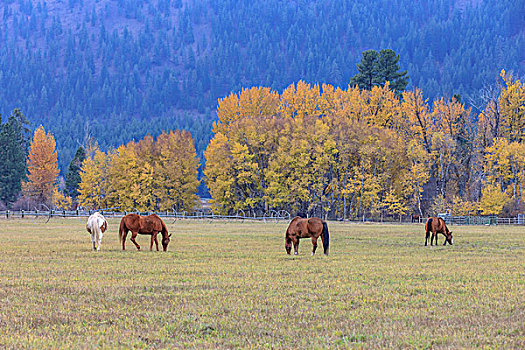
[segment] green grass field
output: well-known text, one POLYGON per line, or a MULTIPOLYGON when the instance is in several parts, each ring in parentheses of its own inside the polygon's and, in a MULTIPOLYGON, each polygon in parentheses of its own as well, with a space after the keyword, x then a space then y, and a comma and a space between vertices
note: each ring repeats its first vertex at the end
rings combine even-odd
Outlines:
POLYGON ((525 227, 452 227, 455 246, 424 246, 424 225, 365 225, 329 222, 331 238, 330 256, 312 255, 310 241, 302 239, 298 257, 286 255, 284 248, 285 223, 166 221, 173 239, 166 253, 149 251, 149 236, 139 236, 138 240, 145 251, 138 252, 128 239, 126 252, 121 251, 118 240, 118 220, 110 220, 100 252, 93 252, 84 219, 53 219, 49 222, 27 218, 23 220, 0 220, 0 348, 78 349, 113 348, 372 348, 525 348, 525 227))

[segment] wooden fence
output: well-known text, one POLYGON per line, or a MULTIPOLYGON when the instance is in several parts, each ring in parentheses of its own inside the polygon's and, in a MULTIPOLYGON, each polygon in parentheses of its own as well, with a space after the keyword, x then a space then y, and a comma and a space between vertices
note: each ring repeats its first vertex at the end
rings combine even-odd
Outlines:
POLYGON ((208 219, 231 220, 238 220, 271 221, 290 220, 290 214, 285 211, 269 211, 262 216, 248 215, 241 211, 235 215, 216 215, 210 212, 196 212, 192 213, 171 211, 152 212, 126 211, 122 212, 118 211, 90 210, 76 210, 72 211, 60 210, 51 210, 47 211, 39 210, 5 210, 0 212, 0 219, 25 218, 43 218, 48 220, 55 217, 70 218, 77 218, 88 217, 95 212, 99 212, 107 218, 120 218, 128 214, 133 213, 144 215, 156 214, 160 217, 173 220, 182 219, 208 219))
MULTIPOLYGON (((105 216, 109 218, 120 218, 130 213, 136 213, 142 215, 148 215, 154 213, 163 218, 176 220, 179 219, 192 219, 196 220, 201 219, 234 220, 245 221, 245 220, 262 221, 290 221, 291 215, 286 211, 276 211, 272 210, 267 212, 262 216, 252 215, 247 215, 242 211, 238 212, 237 215, 216 215, 208 211, 190 213, 173 211, 153 212, 140 212, 138 211, 128 212, 97 210, 105 216)), ((37 210, 28 211, 22 210, 11 211, 9 210, 0 211, 0 219, 23 218, 43 218, 48 221, 53 217, 76 218, 88 217, 96 211, 94 210, 76 210, 72 211, 58 210, 47 210, 49 211, 37 210)), ((501 218, 493 216, 451 216, 447 215, 444 219, 448 225, 525 225, 525 215, 521 214, 517 216, 509 218, 501 218)), ((407 221, 400 222, 396 220, 382 222, 386 223, 411 223, 407 221)), ((420 218, 418 223, 424 223, 427 218, 420 218)), ((368 222, 375 222, 372 220, 365 220, 368 222)), ((355 220, 356 223, 361 220, 355 220)))

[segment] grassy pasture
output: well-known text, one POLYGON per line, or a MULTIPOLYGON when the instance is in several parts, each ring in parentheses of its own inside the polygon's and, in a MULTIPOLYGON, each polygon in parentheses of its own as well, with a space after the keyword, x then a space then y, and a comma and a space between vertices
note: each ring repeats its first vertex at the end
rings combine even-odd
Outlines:
POLYGON ((302 239, 298 257, 286 255, 284 249, 285 223, 188 221, 166 222, 173 238, 167 252, 149 252, 149 237, 139 236, 138 240, 144 250, 138 253, 128 238, 127 251, 121 251, 118 241, 118 220, 111 220, 99 253, 91 251, 91 242, 82 219, 53 219, 49 222, 27 218, 23 220, 0 220, 0 348, 14 349, 27 348, 289 348, 525 348, 525 227, 452 227, 455 246, 424 247, 423 225, 366 225, 330 222, 331 250, 329 258, 319 254, 311 257, 311 242, 302 239))

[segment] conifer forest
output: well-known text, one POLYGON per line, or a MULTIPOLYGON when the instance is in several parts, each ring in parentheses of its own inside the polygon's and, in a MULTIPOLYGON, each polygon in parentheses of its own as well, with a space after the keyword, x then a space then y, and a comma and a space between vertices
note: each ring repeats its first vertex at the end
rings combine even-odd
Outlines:
POLYGON ((511 215, 522 210, 525 179, 525 4, 519 0, 343 1, 80 0, 4 0, 0 6, 0 155, 1 169, 0 206, 11 207, 25 197, 59 207, 112 207, 146 210, 190 210, 196 206, 198 197, 211 197, 213 210, 222 213, 248 212, 263 213, 271 209, 304 212, 333 218, 426 215, 450 208, 456 215, 511 215), (45 159, 57 167, 36 166, 45 159))

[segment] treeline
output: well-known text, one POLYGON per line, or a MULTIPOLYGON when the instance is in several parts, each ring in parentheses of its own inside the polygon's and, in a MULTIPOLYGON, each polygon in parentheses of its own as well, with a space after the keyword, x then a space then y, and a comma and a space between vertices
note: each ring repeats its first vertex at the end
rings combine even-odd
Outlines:
POLYGON ((190 134, 185 131, 164 132, 154 141, 151 136, 147 136, 138 142, 133 141, 107 154, 97 149, 84 161, 80 170, 80 181, 78 189, 78 202, 81 206, 92 209, 113 207, 122 210, 175 210, 179 211, 194 210, 198 204, 197 188, 200 182, 197 178, 197 171, 199 164, 193 140, 190 134))
MULTIPOLYGON (((525 180, 525 83, 502 70, 498 88, 487 92, 484 109, 474 116, 457 95, 450 99, 437 99, 431 105, 419 89, 400 92, 390 88, 389 81, 372 86, 370 90, 352 86, 345 90, 326 84, 313 86, 304 82, 290 85, 281 93, 262 87, 246 89, 219 100, 217 112, 219 120, 213 126, 213 136, 204 153, 206 183, 213 198, 213 211, 225 214, 241 211, 262 214, 271 209, 306 213, 325 217, 350 219, 387 216, 400 217, 407 214, 430 215, 450 208, 453 215, 513 215, 524 210, 523 195, 525 180)), ((192 136, 186 131, 165 131, 156 138, 148 136, 137 142, 133 141, 107 152, 100 151, 95 140, 90 140, 85 150, 80 147, 70 164, 65 183, 59 183, 55 139, 41 127, 37 128, 29 145, 25 118, 18 109, 0 127, 0 155, 2 159, 0 201, 20 207, 41 203, 65 209, 77 205, 93 209, 115 207, 124 210, 193 210, 198 206, 197 197, 199 161, 192 136)))
POLYGON ((405 0, 357 1, 257 1, 79 0, 6 0, 0 7, 0 112, 21 108, 35 126, 42 124, 57 138, 60 167, 64 173, 78 146, 89 135, 97 138, 102 149, 107 150, 134 139, 141 139, 148 134, 156 137, 165 129, 186 129, 193 135, 199 156, 211 139, 210 128, 217 99, 248 86, 266 86, 280 92, 292 82, 327 83, 345 89, 355 72, 362 50, 392 48, 401 56, 401 66, 409 71, 412 85, 421 88, 431 100, 438 96, 451 96, 452 92, 467 95, 479 90, 486 83, 492 83, 500 66, 515 71, 518 76, 523 74, 524 21, 522 1, 480 1, 432 0, 423 3, 405 0))
POLYGON ((197 178, 199 162, 191 134, 185 131, 165 131, 154 140, 150 135, 137 142, 133 141, 107 153, 100 151, 97 141, 91 140, 86 149, 79 147, 69 167, 65 182, 59 178, 58 162, 55 138, 40 125, 35 131, 27 153, 26 145, 29 141, 24 134, 24 119, 20 111, 16 110, 6 123, 0 124, 0 155, 4 161, 1 168, 0 207, 3 209, 12 207, 16 209, 52 208, 68 210, 79 206, 89 209, 118 208, 122 210, 194 210, 198 205, 197 189, 200 182, 197 178))
POLYGON ((227 213, 239 211, 262 213, 270 209, 285 209, 292 213, 300 211, 325 217, 346 218, 379 217, 383 215, 434 214, 450 207, 454 215, 482 214, 487 215, 511 214, 522 207, 525 178, 525 85, 502 70, 499 90, 488 101, 480 116, 473 116, 458 96, 448 99, 437 99, 430 105, 419 89, 403 92, 400 96, 386 84, 365 91, 356 87, 344 90, 328 85, 310 85, 304 82, 290 85, 280 94, 268 88, 251 88, 219 100, 218 113, 219 120, 213 127, 214 136, 205 152, 206 166, 204 171, 216 212, 227 213))

